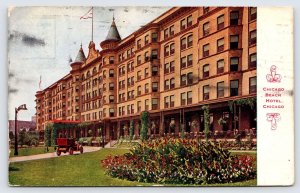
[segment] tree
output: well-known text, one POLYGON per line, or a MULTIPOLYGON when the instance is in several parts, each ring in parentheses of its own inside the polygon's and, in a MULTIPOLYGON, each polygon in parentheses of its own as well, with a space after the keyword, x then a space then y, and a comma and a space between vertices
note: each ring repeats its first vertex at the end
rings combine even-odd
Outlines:
POLYGON ((130 138, 131 141, 133 139, 134 131, 134 123, 132 119, 130 122, 129 134, 130 138))
POLYGON ((147 133, 148 133, 149 121, 149 113, 147 111, 143 111, 141 114, 141 128, 140 139, 143 141, 147 139, 148 138, 147 133))
POLYGON ((9 132, 9 137, 10 141, 14 141, 14 135, 12 131, 9 132))
POLYGON ((18 142, 21 146, 21 148, 24 144, 25 146, 26 136, 26 131, 23 129, 19 132, 18 137, 18 142))
POLYGON ((209 108, 209 106, 208 105, 204 105, 202 108, 202 109, 204 112, 204 132, 206 140, 207 143, 208 141, 209 125, 210 123, 209 108))

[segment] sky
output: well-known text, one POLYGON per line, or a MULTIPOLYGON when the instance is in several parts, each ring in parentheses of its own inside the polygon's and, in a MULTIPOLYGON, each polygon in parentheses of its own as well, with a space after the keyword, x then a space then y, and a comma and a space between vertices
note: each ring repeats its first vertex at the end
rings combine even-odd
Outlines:
MULTIPOLYGON (((74 60, 82 43, 86 57, 88 54, 88 45, 91 40, 92 26, 91 19, 80 20, 80 17, 86 14, 91 7, 10 7, 8 13, 8 63, 9 67, 8 84, 8 116, 9 120, 14 119, 14 108, 23 104, 27 104, 27 111, 20 111, 18 114, 18 120, 31 120, 31 117, 35 115, 35 94, 39 89, 39 82, 41 77, 41 86, 43 90, 70 72, 69 59, 74 60)), ((94 41, 96 45, 96 49, 101 50, 100 46, 100 42, 104 40, 107 34, 114 14, 117 27, 122 38, 126 37, 141 27, 154 19, 169 9, 171 7, 94 7, 94 41)))

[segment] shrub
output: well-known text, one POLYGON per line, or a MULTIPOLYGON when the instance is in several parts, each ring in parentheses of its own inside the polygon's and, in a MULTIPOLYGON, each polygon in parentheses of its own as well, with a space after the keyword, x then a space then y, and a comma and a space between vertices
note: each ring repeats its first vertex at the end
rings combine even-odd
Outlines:
POLYGON ((131 152, 120 156, 109 156, 101 162, 106 169, 106 173, 110 176, 133 181, 158 183, 177 184, 195 184, 228 183, 242 181, 255 178, 256 177, 255 160, 250 156, 232 156, 229 151, 222 149, 213 143, 209 142, 197 142, 196 140, 178 139, 158 139, 138 145, 131 150, 131 152))

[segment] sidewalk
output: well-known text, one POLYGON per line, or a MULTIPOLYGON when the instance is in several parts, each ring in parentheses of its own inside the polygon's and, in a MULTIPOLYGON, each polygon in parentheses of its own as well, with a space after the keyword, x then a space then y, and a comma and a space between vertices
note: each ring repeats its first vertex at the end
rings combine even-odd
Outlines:
MULTIPOLYGON (((53 153, 37 154, 38 155, 25 156, 13 157, 9 158, 9 162, 11 163, 16 162, 28 161, 32 160, 45 159, 50 158, 57 157, 56 152, 51 152, 53 153)), ((83 153, 92 152, 93 152, 97 151, 101 149, 101 147, 83 146, 84 150, 83 153)), ((64 156, 69 156, 69 153, 63 154, 65 153, 61 153, 61 155, 59 157, 64 156)), ((80 154, 80 152, 78 151, 74 151, 74 154, 80 154)))

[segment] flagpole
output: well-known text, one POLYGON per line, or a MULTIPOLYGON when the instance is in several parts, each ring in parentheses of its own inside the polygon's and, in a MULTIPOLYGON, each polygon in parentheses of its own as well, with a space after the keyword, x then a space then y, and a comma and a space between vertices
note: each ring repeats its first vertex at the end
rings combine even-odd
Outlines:
POLYGON ((92 8, 92 42, 93 40, 93 19, 94 13, 93 6, 92 8))

